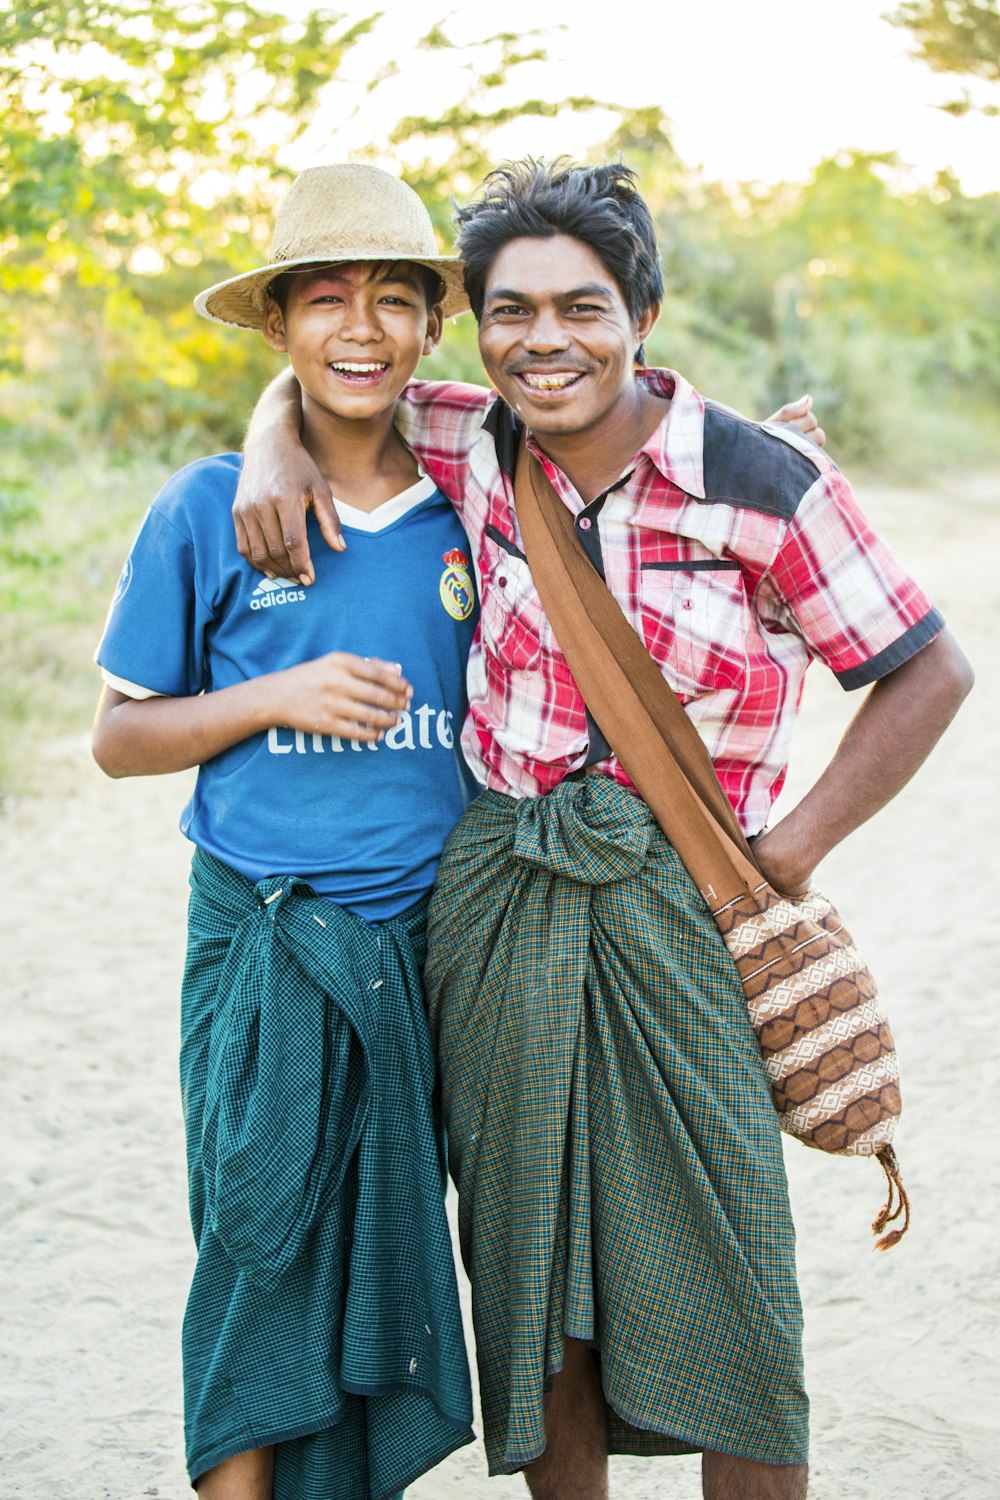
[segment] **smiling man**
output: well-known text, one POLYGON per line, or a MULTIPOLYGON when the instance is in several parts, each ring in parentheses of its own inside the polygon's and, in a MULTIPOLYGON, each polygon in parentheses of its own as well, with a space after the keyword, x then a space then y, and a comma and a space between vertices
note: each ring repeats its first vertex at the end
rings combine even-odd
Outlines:
MULTIPOLYGON (((537 596, 518 520, 513 474, 524 441, 574 519, 581 543, 696 725, 764 870, 781 890, 801 891, 821 857, 893 796, 928 754, 968 690, 972 674, 936 611, 865 521, 843 476, 818 448, 790 430, 751 423, 705 400, 676 372, 644 368, 642 344, 658 317, 663 288, 652 220, 628 169, 523 163, 490 174, 480 198, 458 213, 460 253, 493 397, 458 386, 409 386, 397 408, 396 423, 426 470, 455 498, 475 556, 483 613, 470 658, 465 755, 486 790, 469 808, 446 846, 432 905, 427 988, 460 1212, 463 1255, 472 1281, 485 1438, 491 1473, 523 1471, 534 1500, 604 1500, 609 1452, 651 1455, 701 1451, 708 1500, 797 1500, 806 1494, 807 1424, 792 1227, 776 1115, 738 978, 704 902, 587 711, 537 596), (783 779, 805 667, 819 657, 848 689, 873 684, 831 764, 801 802, 769 832, 761 832, 783 779)), ((304 488, 331 543, 337 533, 328 499, 290 440, 264 421, 238 522, 246 551, 310 577, 301 543, 304 488), (270 504, 267 473, 280 473, 294 503, 270 504)))

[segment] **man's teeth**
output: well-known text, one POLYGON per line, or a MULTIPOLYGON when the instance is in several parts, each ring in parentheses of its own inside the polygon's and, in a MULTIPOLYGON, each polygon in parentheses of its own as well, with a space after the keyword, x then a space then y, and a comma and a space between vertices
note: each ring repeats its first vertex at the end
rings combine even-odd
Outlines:
POLYGON ((332 362, 331 367, 336 370, 349 373, 369 374, 379 372, 387 368, 387 364, 380 362, 369 362, 365 363, 344 361, 332 362))
POLYGON ((564 388, 579 378, 579 372, 556 372, 549 374, 543 374, 532 372, 523 372, 523 378, 530 387, 541 390, 550 390, 564 388))

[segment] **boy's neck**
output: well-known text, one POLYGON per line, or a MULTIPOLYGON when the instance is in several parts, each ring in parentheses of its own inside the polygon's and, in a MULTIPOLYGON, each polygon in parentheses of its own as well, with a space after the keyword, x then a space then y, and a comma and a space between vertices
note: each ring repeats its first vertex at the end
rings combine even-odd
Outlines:
POLYGON ((394 428, 392 408, 371 419, 349 420, 318 407, 304 396, 302 438, 304 445, 336 497, 359 510, 370 513, 417 482, 419 471, 416 460, 394 428))

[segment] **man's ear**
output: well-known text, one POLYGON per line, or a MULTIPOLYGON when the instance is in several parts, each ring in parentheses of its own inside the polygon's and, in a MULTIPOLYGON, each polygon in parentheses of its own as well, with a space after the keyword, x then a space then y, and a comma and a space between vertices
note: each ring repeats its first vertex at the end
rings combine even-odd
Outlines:
POLYGON ((422 351, 423 356, 431 354, 440 342, 443 332, 442 304, 436 302, 428 314, 427 329, 422 351))
POLYGON ((656 301, 643 311, 638 320, 636 326, 637 343, 642 344, 647 339, 660 315, 661 309, 661 303, 656 301))
POLYGON ((265 340, 271 348, 277 352, 283 353, 287 352, 287 346, 283 313, 279 305, 272 297, 268 296, 265 301, 263 322, 261 331, 265 340))

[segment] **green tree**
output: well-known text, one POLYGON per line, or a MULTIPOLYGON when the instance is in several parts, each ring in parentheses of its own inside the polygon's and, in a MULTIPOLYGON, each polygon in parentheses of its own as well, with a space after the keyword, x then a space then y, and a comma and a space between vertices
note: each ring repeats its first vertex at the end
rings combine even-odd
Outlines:
POLYGON ((281 170, 273 156, 303 131, 350 49, 373 25, 375 16, 349 24, 333 11, 316 11, 300 20, 226 0, 193 0, 185 5, 143 0, 50 0, 16 6, 0 18, 0 297, 4 303, 2 360, 9 371, 43 367, 60 416, 85 404, 120 437, 156 430, 164 406, 183 424, 202 412, 196 388, 202 362, 221 362, 230 377, 256 364, 256 350, 228 353, 212 329, 186 331, 190 294, 198 283, 239 268, 266 237, 266 223, 281 170), (170 293, 164 296, 159 272, 171 269, 170 293))
MULTIPOLYGON (((909 29, 913 34, 917 44, 915 55, 937 72, 983 80, 991 84, 1000 83, 1000 7, 997 0, 905 0, 889 18, 893 24, 909 29)), ((966 91, 964 96, 943 106, 950 113, 961 115, 976 108, 993 115, 1000 113, 1000 105, 993 103, 975 105, 966 91)))
MULTIPOLYGON (((379 21, 378 12, 353 23, 331 10, 317 9, 294 20, 278 11, 228 0, 49 0, 2 11, 0 24, 0 370, 44 382, 47 410, 58 426, 88 418, 113 442, 131 442, 197 426, 232 442, 272 361, 257 341, 233 337, 191 317, 189 300, 200 287, 258 262, 266 252, 275 200, 291 172, 280 163, 321 109, 337 118, 339 85, 348 55, 379 21)), ((390 144, 406 141, 417 168, 408 174, 445 232, 451 191, 469 189, 486 164, 485 138, 514 114, 551 115, 565 104, 512 94, 510 81, 521 66, 544 56, 537 39, 502 33, 457 53, 452 95, 438 99, 434 116, 405 120, 389 136, 390 144)), ((439 26, 418 43, 428 53, 453 48, 439 26)), ((390 62, 371 83, 377 91, 399 68, 390 62)))
POLYGON ((468 86, 460 98, 451 103, 437 99, 432 113, 401 118, 389 134, 389 145, 407 150, 407 180, 420 192, 442 234, 450 233, 452 197, 469 196, 496 161, 489 150, 493 133, 517 118, 555 119, 562 111, 584 112, 602 106, 590 96, 575 96, 560 101, 536 96, 525 98, 511 92, 508 81, 519 68, 546 60, 541 32, 518 33, 502 31, 462 47, 451 41, 441 25, 434 25, 419 43, 426 52, 449 51, 468 75, 468 86), (443 171, 441 146, 448 148, 443 171), (417 153, 426 148, 422 161, 417 153))
POLYGON ((657 219, 666 287, 664 314, 648 345, 651 359, 680 368, 705 389, 744 410, 760 412, 799 390, 812 390, 840 457, 872 466, 916 454, 915 436, 933 409, 939 418, 951 402, 971 425, 973 410, 993 426, 1000 385, 1000 292, 995 271, 1000 247, 1000 195, 966 198, 955 180, 943 173, 931 186, 916 186, 893 154, 846 153, 819 163, 806 184, 746 185, 733 192, 686 172, 672 152, 668 124, 661 119, 653 133, 623 123, 623 143, 657 219))

